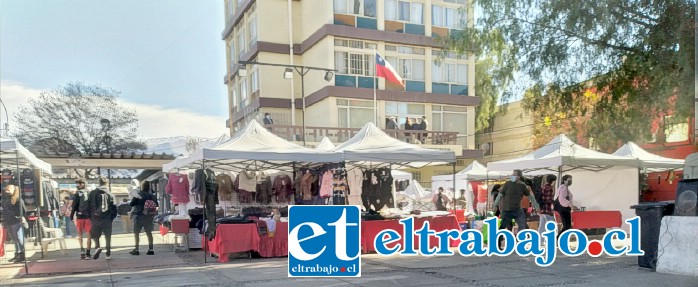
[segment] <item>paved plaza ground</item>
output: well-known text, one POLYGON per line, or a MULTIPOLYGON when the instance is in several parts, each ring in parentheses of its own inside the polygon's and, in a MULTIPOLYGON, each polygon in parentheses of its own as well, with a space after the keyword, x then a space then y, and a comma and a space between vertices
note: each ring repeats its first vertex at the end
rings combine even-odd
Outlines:
MULTIPOLYGON (((111 261, 104 260, 104 256, 98 260, 80 260, 77 240, 68 238, 67 256, 52 247, 44 260, 30 242, 29 274, 25 274, 23 265, 4 263, 0 264, 0 286, 149 286, 368 286, 569 286, 659 286, 698 287, 698 277, 678 276, 658 273, 638 267, 636 257, 599 258, 583 257, 568 258, 560 257, 552 267, 542 268, 535 265, 530 258, 522 258, 515 255, 507 257, 384 257, 376 255, 363 255, 362 277, 350 279, 289 279, 286 272, 287 258, 261 259, 238 258, 222 264, 211 258, 204 264, 204 252, 173 253, 172 245, 164 243, 163 237, 158 234, 154 235, 156 244, 156 256, 132 256, 127 253, 133 248, 134 237, 129 234, 118 234, 113 237, 114 247, 111 261)), ((146 238, 141 236, 141 250, 145 248, 146 238)))

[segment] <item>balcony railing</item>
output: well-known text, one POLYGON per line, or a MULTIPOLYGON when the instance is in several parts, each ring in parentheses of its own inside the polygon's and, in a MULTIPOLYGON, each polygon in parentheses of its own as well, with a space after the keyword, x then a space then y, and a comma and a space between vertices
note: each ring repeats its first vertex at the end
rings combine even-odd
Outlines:
MULTIPOLYGON (((435 145, 458 145, 457 140, 458 132, 421 131, 417 130, 390 130, 384 129, 383 131, 394 138, 411 143, 419 143, 435 145)), ((318 127, 306 126, 305 138, 307 142, 320 142, 323 137, 327 137, 335 144, 344 142, 357 134, 361 130, 358 128, 348 128, 318 127)), ((303 130, 302 126, 281 125, 268 125, 267 127, 275 134, 287 140, 294 141, 302 141, 303 130)))

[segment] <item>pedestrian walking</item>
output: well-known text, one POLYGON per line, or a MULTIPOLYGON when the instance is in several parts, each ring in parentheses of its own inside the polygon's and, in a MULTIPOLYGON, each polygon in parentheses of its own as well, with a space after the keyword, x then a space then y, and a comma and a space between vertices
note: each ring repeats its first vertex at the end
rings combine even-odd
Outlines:
POLYGON ((65 196, 63 201, 59 209, 60 215, 63 219, 63 220, 65 227, 65 235, 67 238, 71 237, 70 229, 73 224, 72 222, 73 222, 71 218, 72 209, 72 205, 73 201, 71 196, 65 196))
MULTIPOLYGON (((534 206, 536 210, 539 210, 539 206, 535 199, 535 198, 529 187, 523 182, 522 170, 514 170, 512 175, 510 177, 510 181, 506 182, 500 191, 498 196, 495 200, 495 207, 501 202, 503 202, 502 211, 502 220, 499 229, 505 229, 512 230, 513 226, 512 221, 515 221, 520 231, 526 228, 526 216, 521 207, 522 198, 526 196, 534 206)), ((499 236, 499 243, 505 238, 499 236)))
MULTIPOLYGON (((492 198, 496 200, 497 196, 498 197, 500 189, 501 189, 501 184, 495 184, 492 189, 491 194, 492 194, 492 198)), ((494 208, 493 206, 494 214, 497 217, 499 217, 501 213, 501 209, 500 207, 501 203, 495 206, 493 201, 494 208)))
POLYGON ((25 262, 24 228, 26 228, 27 222, 24 216, 25 210, 25 206, 20 194, 20 189, 16 186, 11 184, 6 186, 2 195, 2 216, 0 219, 3 225, 6 229, 15 246, 15 256, 8 261, 15 263, 25 262))
POLYGON ((122 225, 122 230, 127 233, 131 233, 133 229, 133 224, 130 216, 131 206, 128 199, 124 198, 123 199, 122 201, 117 208, 117 212, 122 225))
POLYGON ((105 236, 106 246, 106 260, 111 260, 111 246, 112 224, 117 215, 117 209, 114 196, 108 188, 109 180, 105 177, 100 177, 99 182, 99 187, 89 193, 89 201, 91 220, 92 225, 91 230, 91 234, 95 244, 95 253, 92 258, 96 260, 98 259, 103 249, 101 247, 100 242, 100 238, 102 234, 105 236))
POLYGON ((153 232, 153 221, 154 217, 157 213, 158 203, 156 194, 150 190, 150 185, 148 181, 144 181, 142 185, 141 189, 138 195, 133 198, 130 203, 132 210, 131 214, 134 227, 135 247, 130 253, 132 255, 140 255, 139 249, 140 233, 141 229, 145 231, 148 241, 148 250, 146 255, 154 255, 152 230, 153 232))
POLYGON ((91 257, 90 251, 91 245, 91 225, 90 214, 89 193, 86 188, 86 181, 83 179, 77 179, 75 182, 77 186, 77 191, 74 197, 70 218, 76 222, 77 237, 79 241, 80 249, 80 259, 90 259, 91 257), (87 234, 86 249, 83 243, 83 234, 87 234))
POLYGON ((553 183, 557 180, 557 176, 553 175, 547 175, 544 180, 545 184, 543 187, 541 194, 541 198, 539 216, 539 228, 538 230, 541 236, 546 229, 545 226, 549 220, 555 222, 554 213, 554 196, 553 183))
POLYGON ((573 207, 573 195, 569 189, 572 184, 572 176, 568 174, 562 177, 562 183, 558 189, 556 198, 554 202, 555 208, 560 215, 563 226, 559 233, 558 232, 558 237, 565 231, 571 228, 571 214, 573 207))

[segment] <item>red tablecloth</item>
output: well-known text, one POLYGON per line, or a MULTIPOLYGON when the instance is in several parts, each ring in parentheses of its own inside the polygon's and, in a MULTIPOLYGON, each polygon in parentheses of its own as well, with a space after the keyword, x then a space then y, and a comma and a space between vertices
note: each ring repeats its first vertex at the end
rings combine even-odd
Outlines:
MULTIPOLYGON (((363 221, 361 228, 361 240, 362 250, 364 253, 375 252, 374 239, 382 230, 393 230, 398 232, 404 238, 403 227, 398 220, 382 220, 378 221, 363 221)), ((424 222, 429 221, 431 230, 437 231, 449 230, 447 229, 461 230, 460 226, 455 216, 449 216, 426 218, 415 218, 414 223, 415 231, 421 229, 424 224, 424 222)), ((430 247, 436 247, 439 243, 439 238, 432 236, 430 239, 430 247)), ((453 247, 458 246, 460 240, 450 240, 450 246, 453 247)), ((418 237, 415 237, 413 241, 415 249, 419 249, 419 242, 418 237)), ((398 243, 402 245, 404 241, 400 240, 399 242, 387 245, 388 249, 393 247, 398 243)))
POLYGON ((283 257, 288 256, 288 222, 277 222, 274 236, 270 238, 269 234, 261 237, 260 243, 258 251, 262 257, 283 257))
MULTIPOLYGON (((262 257, 280 257, 288 255, 287 244, 288 246, 288 224, 285 222, 277 222, 274 237, 264 236, 259 236, 257 225, 253 223, 245 224, 221 224, 217 226, 216 235, 212 241, 208 241, 208 248, 209 252, 218 254, 219 258, 219 262, 224 263, 229 261, 229 254, 241 252, 255 251, 259 252, 262 257)), ((202 240, 202 245, 205 244, 206 240, 202 240)))
POLYGON ((5 250, 6 234, 5 229, 4 227, 0 227, 0 257, 3 257, 5 254, 5 250))
POLYGON ((610 228, 616 227, 620 228, 622 224, 622 216, 620 211, 576 211, 572 213, 572 228, 577 229, 610 228))

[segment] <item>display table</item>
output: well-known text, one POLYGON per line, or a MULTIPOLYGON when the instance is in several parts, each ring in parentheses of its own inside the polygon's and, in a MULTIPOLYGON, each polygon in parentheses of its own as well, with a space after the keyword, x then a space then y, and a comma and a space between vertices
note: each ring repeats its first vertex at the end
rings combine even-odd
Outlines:
POLYGON ((607 228, 620 228, 622 224, 622 215, 620 211, 572 211, 572 227, 575 229, 584 229, 607 228))
POLYGON ((0 227, 0 257, 3 257, 5 254, 5 250, 6 234, 5 229, 4 227, 0 227))
POLYGON ((211 253, 217 254, 219 258, 219 262, 224 263, 229 261, 229 254, 236 253, 254 251, 259 252, 262 257, 282 257, 288 255, 288 223, 284 222, 276 222, 276 232, 272 238, 268 234, 264 236, 259 235, 256 223, 238 224, 219 224, 216 229, 216 234, 212 241, 202 240, 202 246, 208 242, 207 250, 211 253))
MULTIPOLYGON (((394 230, 404 238, 403 225, 397 220, 378 220, 376 221, 363 221, 361 228, 361 244, 363 253, 371 253, 375 252, 374 239, 382 230, 394 230)), ((436 232, 450 229, 457 230, 461 230, 460 226, 455 216, 451 215, 452 216, 447 216, 424 218, 414 218, 414 223, 415 231, 421 229, 425 222, 430 222, 430 229, 436 231, 436 232)), ((430 247, 436 247, 439 243, 439 238, 432 236, 430 239, 430 247)), ((461 240, 450 240, 450 247, 457 247, 461 240)), ((417 236, 413 240, 415 249, 419 249, 419 241, 417 236)), ((392 244, 387 244, 387 248, 391 248, 398 244, 403 244, 402 238, 401 240, 392 244)))

